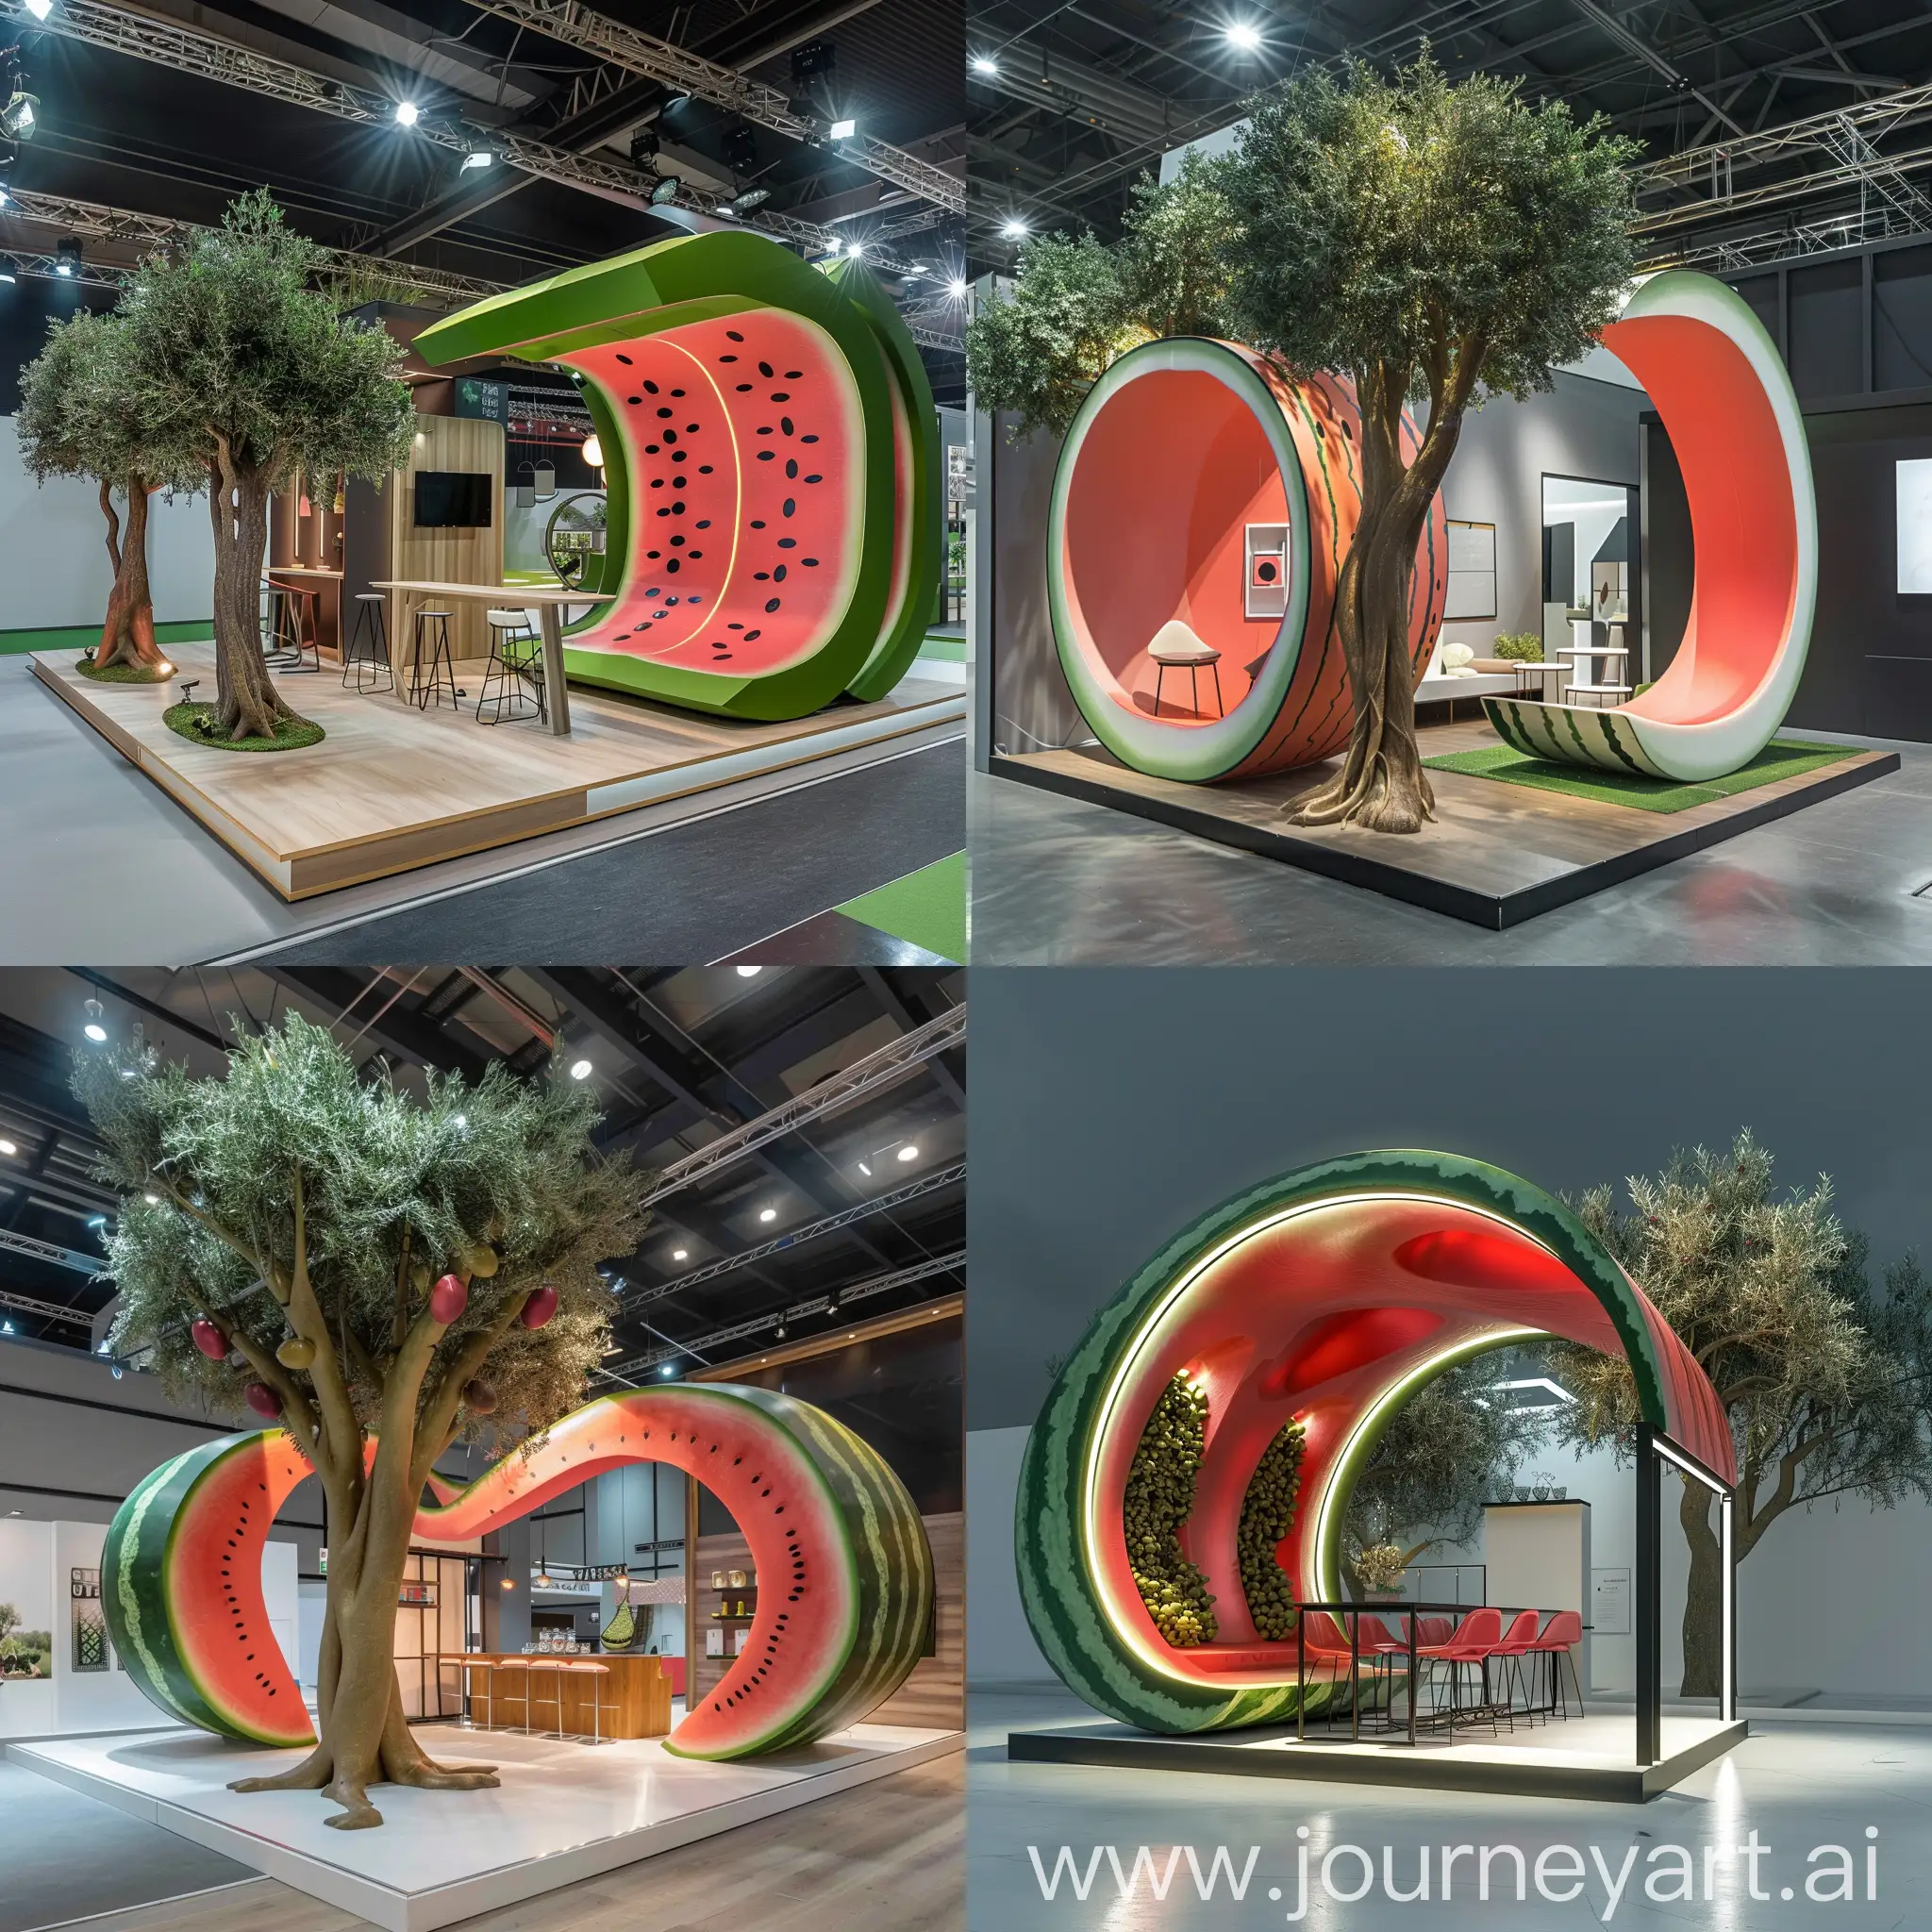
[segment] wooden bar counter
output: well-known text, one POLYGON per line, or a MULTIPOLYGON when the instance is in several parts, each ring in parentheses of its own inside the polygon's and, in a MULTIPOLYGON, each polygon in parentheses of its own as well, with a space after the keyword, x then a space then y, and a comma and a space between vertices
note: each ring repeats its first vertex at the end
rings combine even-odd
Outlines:
POLYGON ((459 1690, 467 1665, 474 1723, 503 1728, 524 1729, 528 1680, 539 1678, 529 1722, 531 1730, 592 1736, 593 1700, 602 1689, 601 1736, 608 1739, 633 1740, 667 1735, 671 1727, 672 1685, 657 1656, 620 1654, 583 1655, 534 1654, 507 1667, 498 1654, 442 1653, 439 1662, 459 1690), (560 1726, 552 1698, 552 1664, 597 1662, 609 1668, 606 1678, 565 1669, 555 1674, 561 1686, 562 1721, 560 1726))

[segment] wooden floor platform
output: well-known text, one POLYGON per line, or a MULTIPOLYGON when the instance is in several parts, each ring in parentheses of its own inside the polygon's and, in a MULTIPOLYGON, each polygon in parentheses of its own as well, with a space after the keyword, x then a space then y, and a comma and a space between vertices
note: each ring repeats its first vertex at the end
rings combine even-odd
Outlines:
MULTIPOLYGON (((420 710, 394 696, 345 691, 335 669, 279 679, 289 702, 326 730, 325 741, 303 750, 256 755, 194 744, 167 728, 161 716, 177 692, 169 687, 98 684, 79 676, 73 651, 33 654, 34 675, 291 902, 870 746, 964 718, 964 693, 958 687, 909 678, 879 703, 838 705, 809 718, 778 724, 716 719, 579 687, 572 689, 572 734, 557 739, 534 720, 487 726, 474 716, 484 666, 458 665, 457 681, 471 694, 462 708, 420 710)), ((178 672, 214 690, 213 645, 179 644, 170 650, 178 672)))
POLYGON ((1635 1764, 1635 1716, 1592 1715, 1488 1735, 1472 1729, 1430 1736, 1413 1747, 1397 1738, 1349 1742, 1345 1734, 1297 1740, 1293 1727, 1161 1737, 1110 1723, 1012 1732, 1008 1740, 1008 1758, 1191 1774, 1275 1777, 1641 1804, 1671 1789, 1746 1739, 1747 1722, 1665 1717, 1658 1762, 1644 1768, 1635 1764))
MULTIPOLYGON (((1669 815, 1445 771, 1430 772, 1438 820, 1414 836, 1385 835, 1345 826, 1304 827, 1288 824, 1283 806, 1330 774, 1329 764, 1230 785, 1191 785, 1131 771, 1097 746, 995 756, 990 765, 994 774, 1145 818, 1492 929, 1510 927, 1900 769, 1895 752, 1863 752, 1820 770, 1669 815)), ((1463 722, 1420 732, 1424 758, 1499 743, 1487 723, 1463 722)))

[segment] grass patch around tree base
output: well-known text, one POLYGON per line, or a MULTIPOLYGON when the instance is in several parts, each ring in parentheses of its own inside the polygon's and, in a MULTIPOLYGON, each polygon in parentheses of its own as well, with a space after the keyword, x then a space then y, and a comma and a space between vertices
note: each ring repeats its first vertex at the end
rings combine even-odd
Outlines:
POLYGON ((163 721, 170 729, 192 743, 228 751, 263 753, 300 749, 322 741, 326 734, 322 726, 308 720, 282 719, 274 738, 256 736, 236 740, 228 738, 216 724, 214 703, 192 702, 173 705, 163 713, 163 721))
POLYGON ((97 666, 92 658, 85 656, 76 660, 75 668, 79 675, 90 680, 106 684, 150 685, 164 683, 175 675, 172 666, 167 669, 152 669, 124 664, 116 664, 104 668, 97 666))
POLYGON ((1425 758, 1427 769, 1455 772, 1657 813, 1671 814, 1795 776, 1862 755, 1867 748, 1775 740, 1738 772, 1711 781, 1688 783, 1584 768, 1531 757, 1505 744, 1425 758))

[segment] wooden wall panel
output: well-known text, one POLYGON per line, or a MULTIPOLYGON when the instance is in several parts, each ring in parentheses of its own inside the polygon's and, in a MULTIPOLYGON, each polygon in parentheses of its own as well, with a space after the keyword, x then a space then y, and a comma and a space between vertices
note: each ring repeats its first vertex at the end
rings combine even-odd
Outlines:
MULTIPOLYGON (((391 478, 387 492, 391 529, 391 571, 402 580, 494 584, 504 580, 505 444, 503 425, 480 419, 417 415, 410 455, 401 474, 391 478), (418 529, 414 524, 414 476, 424 471, 488 473, 492 478, 491 526, 479 529, 418 529)), ((483 659, 489 653, 483 604, 466 600, 453 604, 450 629, 452 656, 457 659, 483 659)), ((413 663, 415 640, 401 633, 399 597, 391 592, 388 615, 397 666, 413 663)))

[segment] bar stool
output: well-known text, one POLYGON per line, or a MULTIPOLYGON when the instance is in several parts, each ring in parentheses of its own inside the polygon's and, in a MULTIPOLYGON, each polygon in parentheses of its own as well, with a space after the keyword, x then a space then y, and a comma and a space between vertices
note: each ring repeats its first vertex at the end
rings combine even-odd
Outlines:
MULTIPOLYGON (((522 1672, 522 1686, 524 1711, 523 1730, 527 1736, 530 1730, 529 1710, 531 1690, 528 1671, 529 1657, 518 1656, 505 1656, 496 1659, 493 1668, 499 1671, 507 1670, 522 1672)), ((492 1680, 491 1688, 491 1729, 513 1727, 508 1724, 499 1727, 494 1724, 494 1706, 496 1698, 496 1690, 492 1680)))
POLYGON ((355 623, 348 644, 342 654, 342 684, 346 688, 353 666, 358 692, 393 691, 394 682, 386 628, 386 594, 373 591, 357 594, 355 623))
POLYGON ((439 608, 420 608, 415 614, 415 656, 411 670, 411 697, 420 709, 426 709, 433 699, 440 705, 446 691, 451 708, 457 708, 460 693, 455 682, 448 626, 451 611, 439 608), (425 681, 424 667, 425 646, 429 655, 429 671, 425 681), (435 627, 432 641, 431 625, 435 627))
POLYGON ((602 1694, 605 1683, 612 1675, 610 1668, 607 1663, 591 1661, 576 1661, 560 1666, 563 1672, 589 1676, 593 1699, 593 1737, 590 1741, 594 1745, 616 1740, 603 1739, 601 1735, 601 1713, 602 1694))
POLYGON ((291 673, 315 674, 320 672, 319 644, 319 591, 311 586, 276 585, 282 599, 283 622, 277 625, 277 652, 269 661, 291 673), (315 659, 312 664, 303 662, 305 650, 315 659))
POLYGON ((261 616, 262 660, 271 667, 290 662, 293 618, 291 594, 289 587, 264 575, 261 580, 263 602, 261 616))
POLYGON ((457 1659, 461 1674, 463 1711, 460 1728, 494 1730, 494 1696, 491 1674, 492 1665, 489 1660, 465 1657, 457 1659), (489 1721, 479 1726, 475 1720, 475 1698, 473 1676, 479 1672, 483 1674, 485 1699, 490 1710, 489 1721))
POLYGON ((514 707, 508 714, 514 721, 533 715, 525 707, 528 698, 534 697, 538 719, 547 719, 539 641, 525 610, 500 608, 485 612, 491 635, 490 657, 476 711, 477 721, 496 724, 505 721, 506 706, 514 707), (484 718, 485 708, 493 708, 492 716, 484 718))
POLYGON ((552 1684, 551 1701, 557 1712, 557 1730, 551 1734, 560 1740, 565 1737, 562 1723, 562 1672, 564 1667, 558 1658, 552 1657, 534 1657, 529 1659, 530 1690, 526 1708, 525 1733, 530 1734, 533 1707, 540 1699, 537 1687, 539 1675, 547 1674, 552 1684))

